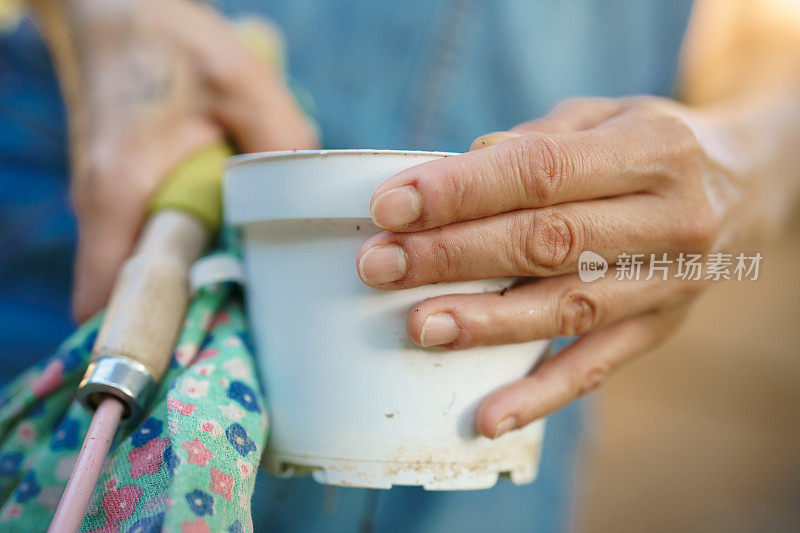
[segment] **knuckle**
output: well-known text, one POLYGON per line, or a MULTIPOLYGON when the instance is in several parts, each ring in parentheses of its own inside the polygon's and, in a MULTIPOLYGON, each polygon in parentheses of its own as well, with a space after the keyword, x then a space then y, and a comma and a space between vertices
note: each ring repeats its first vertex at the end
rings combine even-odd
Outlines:
POLYGON ((599 322, 599 307, 596 299, 591 296, 587 293, 580 290, 570 289, 562 296, 559 306, 560 306, 558 315, 559 319, 559 335, 564 336, 570 336, 583 334, 593 329, 599 322))
POLYGON ((580 249, 581 235, 580 225, 574 220, 559 210, 552 210, 548 212, 540 212, 535 214, 532 222, 528 227, 522 248, 527 262, 551 272, 558 272, 568 265, 575 257, 576 253, 580 249))
POLYGON ((673 138, 669 141, 674 142, 678 148, 678 152, 682 154, 682 159, 691 165, 696 166, 705 165, 707 158, 705 151, 698 138, 696 131, 685 114, 672 110, 667 111, 662 119, 665 123, 664 130, 671 130, 673 138))
POLYGON ((574 388, 576 392, 576 396, 581 397, 597 388, 606 381, 611 372, 611 367, 607 364, 599 362, 590 367, 590 368, 577 376, 574 388))
POLYGON ((669 188, 684 188, 687 183, 696 183, 698 179, 709 167, 709 158, 698 137, 690 115, 676 103, 665 99, 650 97, 637 97, 629 106, 628 111, 630 118, 635 119, 635 128, 638 136, 647 141, 652 148, 647 151, 647 165, 655 180, 654 185, 669 188))
POLYGON ((542 205, 550 205, 555 201, 564 181, 571 179, 575 174, 576 158, 567 148, 564 142, 556 140, 552 137, 531 137, 520 143, 516 152, 517 166, 521 170, 520 175, 524 192, 527 197, 542 205))
POLYGON ((682 217, 682 221, 677 238, 678 249, 682 251, 703 253, 713 249, 718 238, 720 226, 720 221, 718 216, 708 207, 700 207, 690 211, 686 216, 682 217))
POLYGON ((673 108, 669 105, 664 105, 659 107, 651 121, 661 140, 666 168, 672 169, 671 176, 681 182, 685 182, 687 176, 696 175, 707 165, 707 155, 697 136, 695 129, 685 114, 673 108))

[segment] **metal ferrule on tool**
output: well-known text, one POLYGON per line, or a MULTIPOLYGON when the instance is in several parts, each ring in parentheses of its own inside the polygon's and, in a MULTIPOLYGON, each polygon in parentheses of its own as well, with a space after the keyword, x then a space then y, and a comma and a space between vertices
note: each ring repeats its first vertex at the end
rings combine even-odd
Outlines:
POLYGON ((111 395, 122 401, 125 406, 124 420, 128 422, 138 420, 144 411, 156 387, 156 381, 144 365, 130 358, 108 354, 100 356, 90 363, 78 389, 77 398, 84 407, 91 411, 95 410, 105 395, 111 395))

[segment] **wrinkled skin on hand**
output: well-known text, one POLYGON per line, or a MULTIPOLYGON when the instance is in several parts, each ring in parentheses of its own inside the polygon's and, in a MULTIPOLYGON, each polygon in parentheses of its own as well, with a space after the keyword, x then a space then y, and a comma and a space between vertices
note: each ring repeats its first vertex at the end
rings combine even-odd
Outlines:
POLYGON ((374 221, 386 231, 368 240, 358 253, 357 266, 363 282, 386 291, 439 282, 517 276, 520 283, 502 293, 445 295, 422 302, 408 314, 408 334, 415 343, 452 350, 575 335, 582 337, 523 379, 495 391, 482 403, 477 416, 478 431, 489 437, 520 427, 557 409, 601 384, 615 368, 663 340, 675 330, 705 283, 669 276, 637 281, 616 281, 614 263, 620 253, 675 257, 681 253, 707 254, 733 245, 743 226, 762 223, 754 218, 742 219, 740 207, 756 198, 746 149, 719 124, 670 100, 646 97, 617 99, 580 99, 563 102, 545 117, 476 139, 469 153, 421 164, 399 173, 379 186, 370 202, 374 221), (586 249, 597 253, 613 264, 604 279, 584 284, 577 275, 578 256, 586 249))
POLYGON ((168 172, 190 153, 227 137, 242 151, 316 148, 315 132, 293 99, 277 65, 268 63, 244 46, 236 27, 202 4, 183 0, 145 0, 137 3, 78 0, 72 3, 71 19, 74 76, 62 69, 62 80, 69 113, 72 166, 72 193, 80 230, 73 303, 76 317, 81 321, 100 309, 106 302, 118 268, 132 250, 143 220, 146 204, 168 172))

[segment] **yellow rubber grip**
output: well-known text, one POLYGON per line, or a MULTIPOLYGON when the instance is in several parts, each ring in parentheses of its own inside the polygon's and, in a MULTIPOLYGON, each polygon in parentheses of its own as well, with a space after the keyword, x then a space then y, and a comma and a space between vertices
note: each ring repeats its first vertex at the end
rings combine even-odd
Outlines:
POLYGON ((222 203, 221 194, 225 160, 234 153, 226 143, 220 143, 199 150, 182 161, 166 180, 150 202, 148 208, 148 216, 165 209, 179 209, 194 215, 207 227, 213 236, 220 229, 222 216, 222 203))

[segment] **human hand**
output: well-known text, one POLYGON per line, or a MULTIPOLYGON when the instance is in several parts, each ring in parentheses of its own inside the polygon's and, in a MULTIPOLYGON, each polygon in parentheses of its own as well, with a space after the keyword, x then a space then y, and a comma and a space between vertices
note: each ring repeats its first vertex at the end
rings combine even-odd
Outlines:
POLYGON ((525 281, 501 293, 445 295, 422 302, 407 315, 408 336, 418 345, 454 349, 581 335, 580 339, 537 367, 533 374, 499 389, 484 400, 477 414, 478 431, 493 438, 555 411, 598 385, 619 365, 654 346, 674 331, 705 284, 671 277, 637 281, 616 281, 613 266, 604 279, 584 284, 576 274, 579 255, 586 249, 600 254, 613 265, 619 254, 652 254, 707 253, 733 243, 744 225, 758 222, 753 218, 744 218, 743 201, 754 202, 746 153, 718 123, 666 99, 640 97, 619 99, 581 99, 564 102, 544 118, 477 139, 469 153, 428 162, 400 172, 379 186, 370 202, 373 220, 386 231, 369 239, 357 253, 358 272, 364 282, 378 289, 401 289, 430 283, 516 276, 525 281))
POLYGON ((232 139, 240 150, 251 151, 315 148, 315 132, 296 104, 276 63, 270 64, 243 45, 235 27, 203 4, 182 0, 150 0, 108 3, 103 0, 73 0, 70 14, 75 76, 61 75, 69 113, 72 166, 72 193, 80 231, 75 272, 73 304, 76 319, 84 320, 105 305, 119 267, 133 249, 149 200, 169 171, 191 153, 226 138, 232 139))

